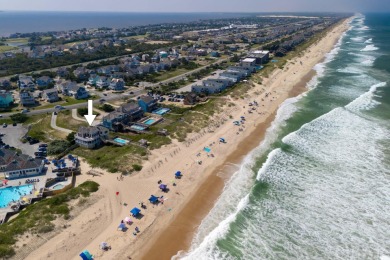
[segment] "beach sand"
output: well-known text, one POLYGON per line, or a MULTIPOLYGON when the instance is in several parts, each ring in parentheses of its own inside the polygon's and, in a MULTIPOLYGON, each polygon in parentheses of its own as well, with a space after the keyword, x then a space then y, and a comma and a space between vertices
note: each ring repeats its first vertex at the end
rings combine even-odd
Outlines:
POLYGON ((118 175, 99 170, 103 175, 94 177, 85 174, 90 168, 88 164, 82 163, 82 175, 77 178, 77 184, 89 179, 101 184, 99 191, 91 196, 99 197, 96 203, 87 207, 79 214, 70 220, 66 228, 31 253, 26 259, 45 259, 54 255, 59 259, 79 259, 78 253, 87 248, 98 259, 169 259, 180 250, 187 250, 198 225, 212 207, 222 190, 224 185, 243 158, 249 151, 258 146, 271 123, 280 104, 289 97, 296 96, 305 91, 306 82, 315 74, 312 68, 323 59, 325 54, 329 52, 341 35, 348 27, 347 20, 344 23, 336 27, 317 43, 309 47, 301 57, 297 57, 288 62, 283 69, 275 69, 260 85, 255 83, 248 93, 248 98, 234 100, 228 96, 225 100, 234 102, 235 106, 230 107, 226 106, 223 113, 215 116, 209 128, 200 133, 190 135, 186 142, 177 142, 153 151, 141 172, 130 176, 124 176, 123 180, 118 180, 118 175), (142 211, 143 216, 139 219, 131 218, 134 222, 126 232, 117 231, 117 227, 133 207, 139 207, 141 200, 148 208, 142 211), (151 194, 164 197, 164 204, 152 206, 148 200, 151 194), (231 122, 238 119, 243 115, 247 118, 242 131, 231 122), (248 103, 255 100, 261 104, 255 112, 248 114, 248 103), (160 191, 157 183, 160 179, 171 189, 166 193, 160 191), (104 241, 111 245, 113 250, 105 251, 99 250, 99 244, 104 241), (184 174, 180 180, 175 180, 174 173, 179 170, 184 174), (214 157, 208 156, 203 147, 209 147, 214 157), (228 143, 219 143, 219 137, 224 137, 228 143), (140 233, 133 235, 135 227, 139 227, 140 233), (265 98, 266 92, 270 94, 265 98), (197 164, 200 159, 202 164, 197 164), (177 185, 173 186, 174 181, 177 185))

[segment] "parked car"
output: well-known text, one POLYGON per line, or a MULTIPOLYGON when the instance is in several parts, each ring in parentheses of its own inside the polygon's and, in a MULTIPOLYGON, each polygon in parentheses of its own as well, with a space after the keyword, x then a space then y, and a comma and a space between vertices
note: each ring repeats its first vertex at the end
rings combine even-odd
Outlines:
POLYGON ((4 115, 0 115, 0 118, 4 117, 2 116, 4 115))
POLYGON ((56 109, 60 110, 64 110, 66 108, 60 105, 56 105, 55 108, 56 109))
POLYGON ((16 126, 17 126, 17 123, 15 122, 11 125, 16 126))
POLYGON ((32 145, 40 142, 39 141, 39 140, 32 138, 29 140, 29 144, 32 145))
POLYGON ((22 111, 23 115, 25 113, 27 113, 31 111, 28 109, 23 109, 22 111))
POLYGON ((8 126, 5 122, 2 126, 4 127, 2 128, 6 128, 8 126))
POLYGON ((40 147, 47 147, 48 145, 44 143, 43 143, 38 146, 40 147))

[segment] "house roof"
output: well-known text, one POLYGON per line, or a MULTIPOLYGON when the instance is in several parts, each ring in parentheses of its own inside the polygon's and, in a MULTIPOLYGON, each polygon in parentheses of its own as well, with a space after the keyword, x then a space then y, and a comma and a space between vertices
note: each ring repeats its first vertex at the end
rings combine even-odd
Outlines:
POLYGON ((144 95, 140 97, 140 100, 144 101, 145 103, 149 103, 155 101, 153 97, 149 96, 146 96, 144 95))
POLYGON ((246 58, 242 61, 244 62, 248 62, 251 63, 256 61, 256 59, 254 58, 246 58))
POLYGON ((118 112, 128 113, 129 112, 133 112, 135 110, 139 110, 141 109, 139 105, 138 104, 134 102, 132 102, 124 104, 117 109, 118 112))
POLYGON ((5 167, 3 171, 9 172, 7 171, 23 170, 24 169, 39 168, 42 163, 42 159, 33 158, 29 156, 24 154, 20 154, 13 150, 7 149, 0 149, 0 165, 5 166, 5 167))
POLYGON ((58 93, 56 89, 45 89, 47 90, 43 90, 44 95, 45 94, 54 93, 58 93))

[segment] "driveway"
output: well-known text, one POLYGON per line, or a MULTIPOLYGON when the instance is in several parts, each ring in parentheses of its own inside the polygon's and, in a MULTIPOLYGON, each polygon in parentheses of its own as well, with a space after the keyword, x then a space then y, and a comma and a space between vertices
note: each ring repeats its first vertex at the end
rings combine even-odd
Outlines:
POLYGON ((0 133, 4 134, 3 138, 2 138, 4 143, 14 147, 18 149, 22 150, 23 153, 31 156, 34 157, 34 152, 38 150, 39 144, 30 145, 27 141, 27 143, 23 143, 22 144, 21 139, 28 131, 27 127, 24 126, 20 124, 16 126, 9 125, 8 127, 4 128, 0 128, 0 133))

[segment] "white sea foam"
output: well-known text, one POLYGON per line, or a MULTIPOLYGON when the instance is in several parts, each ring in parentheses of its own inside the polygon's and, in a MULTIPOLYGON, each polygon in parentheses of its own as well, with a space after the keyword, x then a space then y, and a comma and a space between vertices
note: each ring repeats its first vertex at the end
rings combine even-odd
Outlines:
POLYGON ((370 45, 364 46, 366 47, 361 50, 363 52, 374 51, 379 49, 373 44, 368 44, 370 45))
POLYGON ((363 42, 364 38, 362 37, 353 37, 350 39, 356 42, 363 42))
POLYGON ((371 43, 372 43, 372 38, 368 39, 363 43, 368 43, 366 44, 371 43))
POLYGON ((346 106, 344 107, 347 109, 354 112, 358 112, 362 110, 368 110, 373 108, 380 104, 379 102, 374 100, 375 92, 378 88, 383 87, 384 87, 388 84, 385 82, 381 82, 371 86, 369 91, 365 93, 364 93, 346 106))

